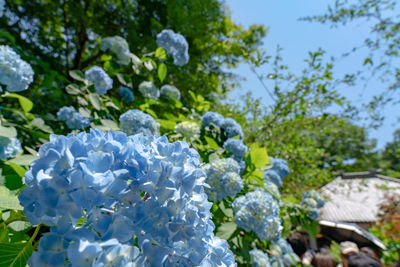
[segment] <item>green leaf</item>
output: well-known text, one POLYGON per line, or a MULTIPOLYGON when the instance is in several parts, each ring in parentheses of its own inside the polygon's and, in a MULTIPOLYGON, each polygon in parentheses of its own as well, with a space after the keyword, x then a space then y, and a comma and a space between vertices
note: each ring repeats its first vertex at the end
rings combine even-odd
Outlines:
MULTIPOLYGON (((19 204, 19 200, 17 196, 12 194, 5 186, 0 186, 0 210, 7 209, 19 210, 23 210, 23 207, 19 204)), ((1 256, 1 251, 0 254, 1 256)), ((1 267, 1 263, 0 265, 1 267)))
POLYGON ((16 190, 22 187, 23 185, 22 177, 16 174, 8 174, 4 175, 4 177, 5 182, 4 185, 10 190, 16 190))
POLYGON ((0 266, 15 267, 22 267, 26 266, 26 263, 33 251, 33 248, 31 243, 29 242, 25 242, 27 243, 13 243, 9 244, 5 243, 0 243, 0 266))
POLYGON ((38 158, 38 156, 25 154, 23 155, 17 156, 17 157, 6 162, 7 163, 11 162, 19 165, 28 166, 30 165, 30 163, 38 158))
POLYGON ((257 170, 249 174, 248 178, 249 184, 256 185, 260 187, 264 187, 265 186, 263 180, 263 173, 261 171, 257 170))
POLYGON ((23 177, 25 175, 26 169, 19 165, 13 162, 9 161, 5 163, 10 166, 20 177, 23 177))
POLYGON ((160 123, 161 127, 162 127, 169 130, 173 130, 175 128, 176 124, 176 122, 169 120, 165 120, 161 119, 157 121, 160 123))
POLYGON ((237 228, 237 225, 233 222, 227 222, 227 223, 220 224, 222 225, 217 229, 216 235, 221 238, 227 240, 230 238, 237 228))
POLYGON ((118 131, 119 129, 118 125, 113 121, 112 120, 104 119, 99 120, 101 121, 102 125, 103 126, 108 130, 118 131))
POLYGON ((173 98, 169 100, 173 103, 174 107, 178 108, 182 108, 183 106, 182 102, 179 100, 173 98))
POLYGON ((261 148, 257 143, 253 143, 250 148, 250 156, 251 162, 255 167, 256 168, 261 168, 268 164, 269 162, 269 160, 266 148, 265 147, 261 148))
POLYGON ((8 243, 9 241, 8 233, 9 233, 7 226, 4 222, 2 223, 0 223, 0 243, 8 243))
POLYGON ((166 77, 167 73, 167 68, 166 64, 162 63, 158 66, 158 78, 159 78, 162 83, 166 77))
POLYGON ((217 150, 219 147, 215 140, 212 138, 205 136, 204 136, 206 141, 210 148, 215 149, 213 150, 217 150))
POLYGON ((33 107, 33 102, 28 99, 27 98, 17 94, 13 93, 9 94, 7 94, 6 97, 17 98, 19 101, 20 105, 25 113, 28 113, 33 107))
POLYGON ((287 202, 295 204, 299 203, 298 202, 298 200, 294 197, 292 196, 288 196, 283 198, 282 199, 283 202, 287 202))
POLYGON ((13 230, 18 232, 21 231, 25 230, 30 227, 31 227, 31 224, 29 222, 25 221, 15 221, 11 223, 8 226, 13 230))
POLYGON ((71 95, 78 95, 84 92, 83 91, 77 84, 70 84, 66 86, 66 92, 71 95))
POLYGON ((318 231, 318 223, 316 221, 309 219, 310 220, 304 219, 302 221, 301 219, 301 224, 304 229, 311 237, 315 239, 317 237, 318 231))
POLYGON ((101 56, 100 59, 102 61, 110 61, 113 57, 111 55, 107 55, 105 54, 101 56))
POLYGON ((79 70, 73 70, 69 71, 69 73, 70 77, 78 81, 83 81, 81 82, 85 81, 84 74, 79 70))
POLYGON ((128 86, 128 83, 125 79, 123 75, 124 74, 119 73, 116 75, 118 80, 122 85, 127 86, 128 86))
POLYGON ((85 117, 90 118, 91 116, 91 112, 88 108, 80 107, 78 110, 81 115, 85 117))
POLYGON ((164 48, 158 47, 155 52, 155 56, 159 59, 166 59, 167 55, 167 54, 164 48))
POLYGON ((5 137, 12 138, 17 136, 17 132, 15 128, 14 127, 10 127, 0 126, 0 136, 5 137))
POLYGON ((100 98, 98 94, 92 93, 90 94, 89 95, 89 100, 90 102, 96 110, 101 110, 100 98))

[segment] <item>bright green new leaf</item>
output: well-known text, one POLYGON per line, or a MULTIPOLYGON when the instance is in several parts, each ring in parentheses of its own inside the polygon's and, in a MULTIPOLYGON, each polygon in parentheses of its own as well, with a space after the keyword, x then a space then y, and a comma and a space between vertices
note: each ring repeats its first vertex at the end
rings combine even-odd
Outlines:
POLYGON ((26 169, 19 165, 13 162, 9 161, 5 163, 7 164, 19 175, 17 176, 23 177, 25 175, 26 169))
POLYGON ((17 98, 19 101, 21 107, 25 113, 28 113, 33 107, 33 102, 31 101, 27 98, 23 96, 13 93, 6 95, 6 97, 17 98))
MULTIPOLYGON (((4 186, 0 186, 0 210, 8 209, 19 210, 23 210, 23 207, 19 204, 19 200, 16 195, 14 195, 4 186)), ((2 254, 0 251, 0 255, 2 254)), ((2 266, 1 263, 0 266, 2 266)))
POLYGON ((164 48, 158 47, 155 52, 155 56, 160 59, 166 59, 167 55, 167 54, 164 48))
POLYGON ((215 150, 217 150, 219 147, 215 140, 212 138, 205 136, 204 136, 207 143, 210 147, 211 148, 215 150))
POLYGON ((260 146, 256 143, 253 143, 250 148, 250 156, 251 162, 254 166, 256 168, 261 168, 268 164, 269 162, 267 151, 265 147, 258 147, 260 146))
POLYGON ((163 63, 161 63, 158 67, 158 78, 159 78, 162 83, 166 77, 167 73, 167 66, 163 63))
POLYGON ((33 248, 31 243, 29 242, 25 242, 27 243, 10 243, 12 244, 4 243, 0 243, 0 266, 3 267, 25 267, 27 261, 31 255, 33 251, 33 248))
POLYGON ((173 130, 175 128, 176 122, 169 120, 163 120, 161 119, 157 121, 160 123, 161 127, 162 127, 169 130, 173 130))
POLYGON ((12 138, 17 136, 17 132, 15 128, 14 127, 10 127, 0 126, 0 136, 5 137, 12 138))

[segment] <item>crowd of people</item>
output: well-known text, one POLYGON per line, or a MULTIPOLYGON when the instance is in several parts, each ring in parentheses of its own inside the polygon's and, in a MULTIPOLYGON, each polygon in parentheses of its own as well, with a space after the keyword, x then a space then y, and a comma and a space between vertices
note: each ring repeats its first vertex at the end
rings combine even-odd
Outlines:
POLYGON ((303 264, 310 265, 316 267, 379 267, 383 266, 380 261, 379 253, 373 248, 369 247, 363 247, 359 248, 356 243, 349 241, 345 241, 340 243, 340 262, 335 261, 334 257, 330 254, 328 250, 324 248, 322 248, 317 251, 307 248, 306 242, 301 237, 300 239, 298 234, 297 236, 292 236, 288 241, 292 246, 294 251, 300 258, 303 264))

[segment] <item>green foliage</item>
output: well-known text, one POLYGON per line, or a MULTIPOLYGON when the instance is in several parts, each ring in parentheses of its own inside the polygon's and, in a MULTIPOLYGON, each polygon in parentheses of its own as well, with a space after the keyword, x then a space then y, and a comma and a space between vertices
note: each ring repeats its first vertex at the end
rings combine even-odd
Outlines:
MULTIPOLYGON (((243 126, 249 150, 245 157, 246 167, 241 174, 244 187, 238 197, 258 187, 264 187, 263 171, 272 166, 267 154, 288 159, 292 173, 286 180, 286 196, 282 198, 271 192, 282 203, 281 218, 284 223, 283 238, 293 230, 301 226, 312 235, 316 236, 316 224, 307 215, 307 211, 295 198, 304 188, 320 185, 331 178, 331 170, 345 159, 356 156, 355 149, 367 147, 368 140, 363 140, 349 152, 344 148, 354 140, 343 139, 342 145, 336 148, 333 140, 343 135, 337 127, 348 126, 348 136, 363 136, 364 132, 349 122, 345 114, 341 117, 326 113, 326 109, 332 105, 345 106, 345 102, 333 88, 339 83, 332 79, 332 64, 322 61, 323 51, 310 53, 305 70, 298 77, 287 72, 278 54, 273 63, 273 73, 267 76, 274 82, 274 104, 267 112, 259 102, 247 97, 245 106, 225 106, 219 101, 235 84, 235 79, 228 69, 245 59, 255 68, 269 63, 269 58, 257 48, 266 32, 265 27, 253 25, 248 30, 234 23, 225 12, 221 1, 213 0, 185 1, 181 0, 131 1, 112 0, 86 1, 69 0, 63 1, 7 1, 7 10, 25 23, 33 22, 29 31, 24 30, 21 23, 15 24, 6 16, 0 18, 0 42, 12 46, 35 70, 35 80, 27 91, 16 94, 4 93, 0 101, 2 107, 0 136, 16 137, 21 141, 23 150, 0 166, 0 206, 2 215, 0 219, 0 266, 23 266, 37 243, 39 234, 49 230, 45 227, 33 227, 27 223, 17 199, 18 192, 23 187, 22 179, 42 144, 47 142, 51 133, 67 135, 71 132, 64 123, 57 120, 57 111, 64 106, 72 106, 83 116, 90 119, 90 127, 104 130, 119 130, 119 116, 128 110, 139 109, 153 116, 160 125, 160 133, 172 141, 186 139, 190 146, 198 151, 204 164, 216 159, 230 156, 223 147, 224 137, 219 127, 202 128, 199 136, 185 137, 174 131, 178 123, 188 121, 201 125, 201 115, 208 111, 218 109, 226 116, 235 118, 243 126), (190 62, 184 67, 173 66, 171 57, 164 49, 156 47, 155 34, 167 27, 185 36, 189 44, 190 62), (129 42, 132 62, 126 66, 119 65, 112 56, 100 50, 101 38, 116 35, 124 37, 129 42), (182 94, 182 100, 160 98, 156 100, 142 97, 137 86, 144 81, 152 81, 158 88, 165 84, 174 84, 182 94), (85 79, 84 71, 94 65, 101 66, 113 80, 113 88, 103 95, 96 92, 93 84, 85 79), (134 92, 134 101, 126 103, 118 93, 119 86, 126 86, 134 92), (337 159, 335 153, 340 153, 341 158, 337 159), (285 90, 287 84, 294 85, 285 90)), ((269 252, 272 243, 259 240, 255 233, 245 231, 236 225, 232 208, 233 196, 213 203, 212 210, 216 235, 226 239, 240 266, 251 266, 249 252, 253 247, 269 252)))
POLYGON ((13 244, 13 243, 8 244, 4 243, 0 243, 0 266, 5 266, 14 267, 25 266, 27 261, 32 253, 33 249, 30 243, 17 243, 13 244))
POLYGON ((379 111, 383 106, 389 102, 398 103, 392 92, 399 90, 400 73, 399 69, 394 62, 399 58, 400 26, 400 22, 398 14, 399 5, 399 1, 393 0, 361 0, 357 1, 337 0, 330 6, 325 14, 303 18, 303 20, 317 22, 328 25, 335 28, 341 25, 347 25, 352 23, 367 22, 371 25, 369 34, 365 37, 363 42, 352 49, 347 55, 353 54, 362 49, 368 48, 368 53, 364 58, 360 58, 360 62, 363 67, 354 71, 358 75, 349 74, 355 81, 361 82, 367 84, 372 77, 384 83, 386 89, 369 103, 369 110, 376 121, 380 123, 383 118, 379 111))

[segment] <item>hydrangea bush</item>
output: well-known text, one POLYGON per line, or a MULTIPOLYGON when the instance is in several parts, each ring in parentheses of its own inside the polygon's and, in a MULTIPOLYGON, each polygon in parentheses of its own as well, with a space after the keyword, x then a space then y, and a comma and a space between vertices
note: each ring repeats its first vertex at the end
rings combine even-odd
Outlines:
POLYGON ((151 115, 145 113, 140 110, 135 109, 133 110, 129 110, 123 114, 119 117, 121 130, 122 131, 129 135, 133 135, 139 133, 150 136, 153 135, 159 136, 157 123, 151 115))
POLYGON ((89 126, 89 119, 84 117, 79 113, 76 111, 74 107, 70 106, 71 107, 64 106, 58 111, 57 115, 57 119, 61 121, 64 121, 69 129, 73 129, 72 130, 85 128, 89 126))
POLYGON ((11 138, 4 137, 0 136, 0 160, 5 160, 17 154, 22 150, 20 141, 16 138, 15 137, 11 138))
POLYGON ((94 83, 94 86, 97 93, 102 94, 106 94, 108 90, 110 90, 111 89, 113 85, 113 81, 108 75, 101 67, 95 66, 86 71, 85 74, 85 78, 89 81, 94 83))
POLYGON ((142 95, 143 97, 151 99, 156 100, 160 97, 160 90, 155 86, 153 82, 149 81, 143 81, 139 86, 139 91, 142 95))
POLYGON ((126 40, 123 38, 119 36, 115 36, 111 37, 107 37, 102 39, 101 44, 101 49, 102 51, 106 51, 108 50, 112 52, 117 58, 117 62, 122 65, 127 65, 130 63, 131 59, 130 55, 129 46, 126 40))
POLYGON ((180 33, 176 33, 171 30, 166 29, 161 32, 157 35, 157 45, 165 49, 168 54, 172 55, 175 65, 182 66, 188 63, 189 59, 188 48, 188 44, 185 38, 180 33))
POLYGON ((168 68, 172 73, 168 77, 167 65, 171 63, 165 52, 172 56, 175 65, 184 66, 189 60, 188 45, 184 37, 169 30, 163 30, 154 41, 159 46, 155 51, 138 56, 130 53, 128 42, 119 36, 99 38, 98 55, 90 66, 71 71, 57 81, 64 89, 60 100, 50 104, 58 106, 56 114, 34 108, 36 98, 45 79, 41 76, 33 82, 33 69, 8 46, 1 46, 4 63, 0 66, 9 72, 0 81, 11 92, 26 90, 32 82, 34 93, 25 95, 4 93, 0 101, 7 107, 0 117, 0 150, 1 170, 6 182, 0 185, 0 192, 6 192, 7 200, 6 205, 0 201, 0 251, 15 251, 15 254, 7 254, 5 266, 15 263, 32 266, 208 266, 273 266, 294 265, 298 259, 284 239, 292 230, 286 226, 298 226, 300 221, 314 223, 304 203, 319 203, 320 199, 313 193, 306 193, 303 202, 290 203, 280 196, 279 189, 289 172, 288 164, 282 159, 268 157, 266 149, 256 143, 247 144, 242 126, 233 119, 211 110, 211 102, 185 88, 172 87, 175 67, 168 68))
MULTIPOLYGON (((34 73, 30 65, 21 58, 12 48, 8 46, 0 45, 0 84, 5 85, 8 91, 13 92, 18 92, 23 91, 28 89, 29 84, 33 82, 33 77, 34 73)), ((2 8, 0 2, 0 13, 2 13, 2 8)), ((0 92, 2 91, 0 86, 0 92)))
POLYGON ((163 85, 160 90, 160 95, 168 99, 175 99, 180 100, 181 96, 180 92, 175 86, 171 85, 163 85))
POLYGON ((175 266, 180 263, 201 266, 203 261, 216 251, 223 250, 227 255, 217 255, 224 265, 232 266, 234 259, 233 254, 227 250, 227 242, 221 242, 214 236, 210 210, 211 206, 204 191, 205 174, 200 167, 200 159, 198 153, 184 142, 169 143, 166 137, 143 136, 142 134, 127 136, 123 133, 110 131, 105 134, 99 130, 93 130, 88 134, 84 132, 77 135, 60 136, 52 135, 49 143, 42 145, 39 151, 39 159, 33 162, 24 179, 26 186, 18 196, 24 209, 24 214, 33 225, 44 224, 51 226, 50 233, 46 234, 39 244, 38 250, 28 263, 32 266, 44 266, 50 258, 55 261, 53 266, 61 266, 68 260, 74 266, 81 266, 82 263, 91 262, 97 266, 101 263, 109 265, 111 251, 128 250, 127 257, 123 260, 136 266, 175 266), (85 223, 79 224, 79 219, 85 223))
POLYGON ((325 201, 316 190, 310 190, 303 193, 302 202, 302 203, 309 211, 308 213, 310 217, 314 220, 318 218, 320 214, 319 210, 324 206, 325 202, 325 201))
POLYGON ((123 86, 121 86, 118 90, 118 94, 122 97, 125 102, 130 103, 134 101, 134 97, 133 92, 130 88, 123 86))

